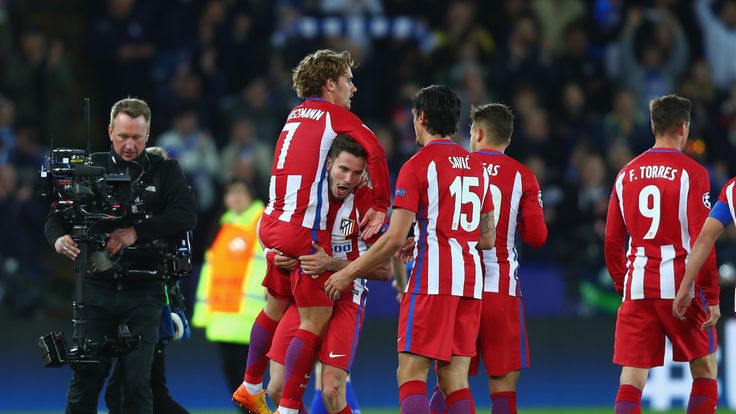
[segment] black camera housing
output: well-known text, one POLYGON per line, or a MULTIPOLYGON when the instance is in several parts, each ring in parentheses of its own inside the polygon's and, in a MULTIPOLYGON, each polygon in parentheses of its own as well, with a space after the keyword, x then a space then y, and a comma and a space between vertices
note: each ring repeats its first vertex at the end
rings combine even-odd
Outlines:
POLYGON ((132 351, 137 348, 142 340, 140 336, 133 337, 126 324, 120 324, 118 328, 118 336, 114 338, 105 337, 101 344, 86 340, 79 346, 75 346, 70 349, 67 345, 63 332, 52 332, 39 338, 38 344, 41 357, 44 362, 44 367, 60 367, 67 363, 72 364, 97 363, 100 362, 100 357, 112 357, 124 355, 132 351))

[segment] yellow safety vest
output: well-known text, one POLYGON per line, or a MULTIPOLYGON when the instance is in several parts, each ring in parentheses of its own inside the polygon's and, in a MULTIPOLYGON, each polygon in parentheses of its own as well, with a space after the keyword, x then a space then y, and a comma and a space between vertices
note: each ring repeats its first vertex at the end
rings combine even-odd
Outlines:
POLYGON ((206 329, 206 336, 211 341, 248 344, 251 327, 265 304, 265 292, 261 284, 266 271, 266 259, 257 237, 257 226, 265 207, 261 201, 254 201, 246 211, 238 215, 230 211, 226 212, 221 219, 219 232, 205 256, 205 262, 201 270, 192 322, 193 326, 206 329))

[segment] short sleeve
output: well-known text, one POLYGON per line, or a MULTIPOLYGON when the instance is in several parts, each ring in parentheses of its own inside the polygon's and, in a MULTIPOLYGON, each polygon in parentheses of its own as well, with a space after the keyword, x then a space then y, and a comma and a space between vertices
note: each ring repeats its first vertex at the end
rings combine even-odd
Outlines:
POLYGON ((413 168, 414 163, 408 162, 401 168, 398 176, 395 189, 394 202, 393 204, 394 208, 403 208, 411 211, 417 214, 419 205, 420 195, 422 191, 422 185, 413 168))

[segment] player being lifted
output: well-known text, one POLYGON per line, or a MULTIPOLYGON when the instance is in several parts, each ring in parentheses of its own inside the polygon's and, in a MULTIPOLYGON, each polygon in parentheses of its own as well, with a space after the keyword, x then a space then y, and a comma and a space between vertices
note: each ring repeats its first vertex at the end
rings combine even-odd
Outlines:
MULTIPOLYGON (((352 81, 353 60, 348 52, 339 53, 327 50, 320 50, 303 58, 294 70, 292 79, 298 96, 306 100, 292 110, 277 141, 269 192, 269 202, 260 224, 259 237, 264 246, 294 258, 314 252, 312 241, 316 242, 326 251, 331 251, 329 232, 326 227, 326 217, 328 209, 325 161, 333 140, 338 133, 348 134, 365 149, 368 155, 368 167, 375 194, 373 205, 360 222, 364 227, 363 237, 369 238, 382 227, 389 202, 390 189, 385 154, 376 136, 349 110, 352 96, 357 90, 352 81)), ((270 347, 277 324, 293 299, 299 306, 301 325, 294 338, 294 354, 290 361, 297 365, 291 368, 287 359, 287 371, 294 373, 286 383, 283 396, 288 400, 284 411, 298 409, 303 393, 302 383, 306 382, 320 344, 322 335, 332 313, 332 303, 325 296, 321 285, 325 280, 313 279, 296 268, 291 274, 280 272, 275 265, 269 265, 263 284, 268 290, 267 304, 257 318, 251 333, 249 353, 243 383, 232 396, 237 403, 257 414, 268 412, 262 382, 267 362, 266 354, 270 347)))
MULTIPOLYGON (((307 274, 318 275, 326 271, 341 269, 366 251, 370 243, 374 242, 383 232, 378 233, 369 241, 362 240, 358 223, 372 203, 372 190, 366 186, 358 187, 366 167, 366 153, 351 137, 339 135, 334 141, 327 162, 328 171, 329 199, 328 227, 331 231, 332 258, 319 248, 317 254, 299 257, 301 267, 307 274)), ((318 357, 322 364, 321 374, 317 381, 321 381, 324 404, 313 405, 311 412, 352 413, 358 406, 351 406, 346 398, 348 374, 356 353, 366 305, 367 291, 366 279, 388 280, 391 276, 390 262, 386 262, 357 279, 344 290, 335 304, 332 317, 318 357)), ((268 393, 273 401, 279 401, 283 383, 285 355, 290 341, 299 326, 299 316, 293 303, 280 322, 268 355, 271 360, 268 393)), ((290 263, 283 258, 277 257, 283 263, 294 266, 296 261, 290 263)))
POLYGON ((689 132, 691 101, 674 95, 668 95, 650 101, 651 123, 656 145, 623 167, 617 176, 610 200, 605 234, 605 258, 615 288, 624 297, 617 318, 613 362, 622 366, 619 391, 616 399, 615 414, 641 413, 641 394, 650 368, 663 364, 665 335, 672 343, 674 361, 689 361, 693 383, 687 413, 715 413, 717 398, 716 331, 714 325, 719 316, 719 291, 714 252, 710 255, 696 282, 698 300, 687 311, 683 321, 673 317, 672 310, 677 288, 681 285, 693 240, 697 237, 709 213, 709 178, 706 169, 681 152, 685 145, 689 132), (628 250, 624 247, 627 232, 630 238, 628 250))
POLYGON ((358 276, 387 260, 402 247, 412 224, 416 220, 414 233, 417 239, 415 262, 401 305, 398 335, 399 366, 397 375, 400 388, 401 413, 423 414, 430 412, 426 389, 426 378, 432 360, 438 360, 438 377, 451 411, 475 412, 467 377, 470 358, 476 353, 476 339, 480 320, 482 288, 482 269, 479 249, 491 248, 493 244, 492 204, 488 190, 488 176, 481 163, 470 157, 469 153, 451 140, 450 136, 456 132, 460 105, 458 97, 446 86, 433 85, 419 90, 413 102, 413 119, 417 142, 421 148, 401 169, 397 180, 393 213, 388 231, 362 256, 340 271, 333 274, 325 285, 325 291, 332 299, 337 299, 341 291, 358 276))

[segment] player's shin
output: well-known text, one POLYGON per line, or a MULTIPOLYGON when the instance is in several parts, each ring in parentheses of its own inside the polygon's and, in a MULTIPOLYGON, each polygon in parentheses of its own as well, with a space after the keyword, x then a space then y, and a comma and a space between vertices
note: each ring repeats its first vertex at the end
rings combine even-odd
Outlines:
POLYGON ((249 350, 244 379, 245 386, 251 394, 256 394, 261 391, 263 379, 265 372, 268 360, 266 356, 270 348, 278 322, 270 319, 263 310, 256 319, 251 331, 249 350))
POLYGON ((288 409, 297 409, 300 407, 303 395, 309 382, 310 374, 315 362, 317 353, 321 344, 321 339, 318 335, 303 329, 299 329, 295 334, 287 350, 285 358, 285 382, 279 409, 280 413, 282 407, 288 409))

